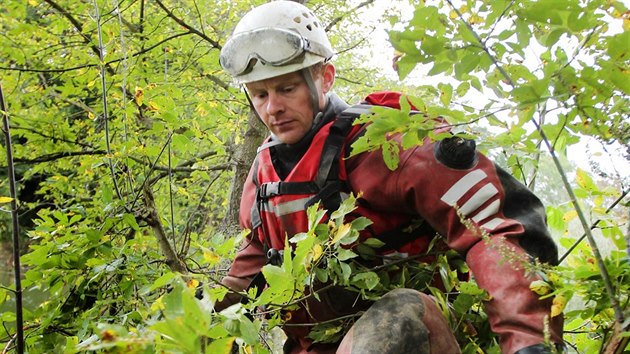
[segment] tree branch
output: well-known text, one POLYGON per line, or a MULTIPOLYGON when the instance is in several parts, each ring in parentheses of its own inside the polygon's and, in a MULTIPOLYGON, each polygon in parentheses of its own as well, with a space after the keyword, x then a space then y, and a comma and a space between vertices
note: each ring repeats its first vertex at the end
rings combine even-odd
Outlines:
POLYGON ((15 131, 20 130, 32 133, 32 134, 40 136, 43 138, 52 140, 53 142, 55 141, 59 141, 80 146, 81 147, 91 149, 93 148, 93 146, 89 144, 83 143, 62 138, 47 134, 44 133, 31 128, 29 128, 22 126, 14 126, 13 129, 15 131))
MULTIPOLYGON (((21 67, 20 68, 14 67, 4 67, 0 66, 0 70, 27 72, 54 73, 60 73, 88 68, 96 67, 100 66, 97 64, 93 64, 90 63, 86 64, 68 68, 50 69, 36 69, 21 67)), ((137 57, 148 52, 173 39, 191 34, 194 32, 188 31, 189 32, 184 32, 173 35, 162 40, 153 45, 138 51, 130 55, 129 58, 137 57)), ((105 62, 104 66, 108 66, 122 61, 126 58, 118 58, 105 62)))
POLYGON ((154 232, 162 253, 166 259, 165 261, 171 270, 183 274, 187 274, 187 269, 185 265, 178 256, 173 247, 169 242, 159 216, 156 209, 154 197, 149 185, 145 184, 143 190, 143 199, 147 214, 142 217, 154 232))
POLYGON ((53 0, 43 0, 56 10, 72 24, 78 32, 84 39, 84 42, 89 45, 92 51, 100 58, 100 52, 99 47, 92 43, 92 39, 83 32, 83 28, 82 24, 67 11, 59 5, 53 0))
POLYGON ((221 49, 221 45, 216 41, 210 38, 206 35, 198 30, 189 25, 184 21, 173 14, 173 12, 166 7, 160 0, 155 0, 159 7, 163 9, 166 13, 168 17, 169 17, 186 29, 195 34, 199 36, 211 44, 214 48, 221 49))
POLYGON ((332 27, 333 27, 342 20, 345 16, 354 12, 361 8, 371 4, 374 3, 374 0, 367 0, 356 6, 356 7, 334 19, 326 26, 325 30, 326 32, 330 31, 332 27))
POLYGON ((48 154, 32 159, 17 158, 13 161, 20 164, 32 164, 36 163, 49 162, 63 158, 76 156, 89 155, 105 155, 107 151, 99 150, 94 150, 90 151, 66 151, 48 154))

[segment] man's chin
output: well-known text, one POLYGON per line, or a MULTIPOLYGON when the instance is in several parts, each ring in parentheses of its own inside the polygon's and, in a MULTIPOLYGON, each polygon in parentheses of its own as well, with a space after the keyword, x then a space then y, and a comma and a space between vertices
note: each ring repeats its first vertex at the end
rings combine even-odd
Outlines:
POLYGON ((300 141, 302 137, 298 137, 298 135, 294 134, 284 134, 280 133, 282 134, 277 134, 275 135, 278 140, 285 144, 290 145, 294 144, 300 141))

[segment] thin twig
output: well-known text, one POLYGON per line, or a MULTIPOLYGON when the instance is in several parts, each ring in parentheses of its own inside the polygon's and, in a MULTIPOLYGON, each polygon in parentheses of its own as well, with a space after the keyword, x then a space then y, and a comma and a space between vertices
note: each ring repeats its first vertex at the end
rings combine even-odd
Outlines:
MULTIPOLYGON (((129 130, 127 118, 128 118, 126 111, 127 101, 127 75, 129 70, 127 56, 127 50, 124 33, 122 13, 119 8, 120 4, 119 2, 114 9, 118 15, 118 22, 120 30, 120 35, 121 49, 123 53, 123 62, 122 60, 123 68, 122 83, 121 87, 123 92, 122 97, 122 119, 124 128, 123 137, 126 144, 129 140, 129 130)), ((127 186, 128 190, 133 190, 132 171, 129 162, 129 158, 127 155, 126 159, 127 173, 126 172, 127 180, 127 186)))
MULTIPOLYGON (((130 209, 133 210, 138 199, 143 190, 145 185, 150 184, 148 185, 154 184, 149 181, 149 178, 152 173, 155 169, 160 158, 168 145, 165 144, 156 158, 142 184, 136 193, 130 209)), ((172 133, 171 132, 167 138, 167 144, 171 141, 172 133)))
POLYGON ((181 19, 174 15, 174 13, 169 9, 159 0, 155 0, 159 7, 163 9, 166 13, 168 17, 172 19, 180 25, 188 30, 193 33, 199 36, 211 44, 214 48, 221 49, 221 45, 216 41, 208 37, 208 36, 191 26, 181 19))
POLYGON ((168 175, 169 199, 170 213, 171 235, 172 241, 171 239, 173 249, 176 249, 176 238, 175 227, 174 204, 173 191, 172 187, 173 181, 171 168, 172 166, 172 161, 171 157, 172 157, 171 145, 172 141, 169 139, 168 146, 168 153, 167 151, 168 159, 168 172, 167 170, 168 175))
POLYGON ((13 251, 14 274, 15 282, 15 290, 13 291, 15 295, 16 317, 16 334, 17 354, 24 354, 23 310, 22 299, 23 293, 21 283, 20 249, 18 211, 15 172, 13 161, 13 155, 9 120, 7 108, 5 102, 1 84, 0 85, 0 112, 3 122, 3 132, 5 136, 5 140, 9 182, 10 196, 12 198, 11 203, 13 251))
POLYGON ((111 157, 110 135, 109 128, 109 121, 107 99, 107 93, 106 76, 104 60, 104 49, 102 37, 102 31, 100 21, 101 21, 98 6, 96 0, 93 1, 96 17, 98 40, 98 51, 100 67, 101 85, 102 93, 104 126, 106 145, 107 156, 114 189, 118 198, 122 201, 124 200, 121 193, 117 182, 113 159, 111 157))
MULTIPOLYGON (((563 262, 574 249, 583 241, 586 236, 585 232, 564 254, 559 260, 559 264, 563 262)), ((630 190, 625 190, 606 210, 605 213, 608 213, 627 196, 630 190)), ((591 230, 595 229, 601 220, 599 219, 593 223, 590 228, 591 230)))
POLYGON ((361 8, 371 4, 374 3, 374 0, 367 0, 357 5, 357 6, 346 13, 334 19, 326 26, 325 31, 327 32, 329 31, 347 15, 352 13, 356 11, 361 8))

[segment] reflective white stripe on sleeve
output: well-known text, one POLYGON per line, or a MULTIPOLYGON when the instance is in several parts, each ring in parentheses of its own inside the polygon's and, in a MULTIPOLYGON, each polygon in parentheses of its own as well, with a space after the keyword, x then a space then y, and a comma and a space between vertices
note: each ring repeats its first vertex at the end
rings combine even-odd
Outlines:
POLYGON ((478 223, 479 222, 491 216, 496 214, 499 210, 499 207, 501 202, 498 199, 492 202, 492 203, 482 210, 472 218, 473 221, 478 223))
MULTIPOLYGON (((460 212, 467 217, 473 215, 472 220, 477 223, 495 215, 499 212, 501 202, 498 198, 486 207, 475 214, 480 207, 494 197, 498 195, 499 191, 492 183, 488 182, 469 198, 460 202, 464 204, 459 204, 461 198, 476 185, 488 176, 483 170, 475 170, 465 175, 459 180, 442 196, 441 200, 450 206, 461 205, 460 212)), ((504 219, 496 217, 481 225, 481 227, 491 231, 503 223, 504 219)))
POLYGON ((495 218, 481 225, 481 228, 484 228, 488 230, 492 230, 494 229, 504 222, 504 219, 500 218, 495 218))
POLYGON ((474 170, 463 177, 452 186, 441 198, 442 201, 451 206, 455 205, 459 199, 475 185, 486 177, 487 175, 484 171, 480 170, 474 170))
POLYGON ((467 201, 461 206, 460 211, 463 215, 468 216, 491 198, 499 193, 498 192, 497 188, 493 185, 489 183, 480 189, 467 201))

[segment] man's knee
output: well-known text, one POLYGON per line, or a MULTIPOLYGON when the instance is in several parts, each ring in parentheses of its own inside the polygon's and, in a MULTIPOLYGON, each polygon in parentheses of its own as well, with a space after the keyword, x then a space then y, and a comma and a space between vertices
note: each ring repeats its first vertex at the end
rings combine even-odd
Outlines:
POLYGON ((412 289, 395 289, 386 294, 372 305, 361 318, 357 321, 343 341, 337 353, 446 353, 459 353, 459 348, 446 320, 432 298, 425 294, 412 289))

